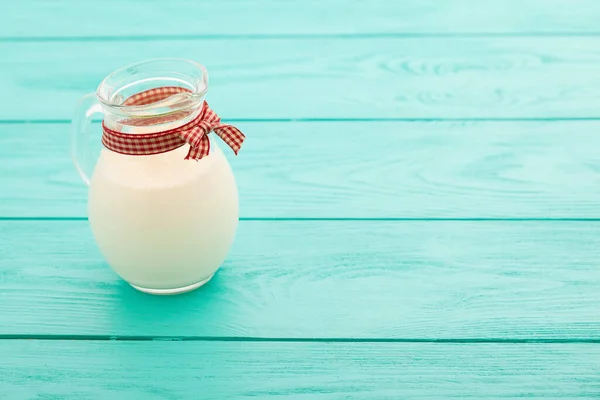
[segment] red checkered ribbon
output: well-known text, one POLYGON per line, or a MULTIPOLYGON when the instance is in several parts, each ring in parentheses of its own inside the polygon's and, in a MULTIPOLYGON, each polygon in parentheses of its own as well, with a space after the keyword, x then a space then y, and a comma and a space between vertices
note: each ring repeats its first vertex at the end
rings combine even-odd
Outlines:
MULTIPOLYGON (((168 152, 187 144, 191 147, 185 159, 199 160, 209 154, 210 146, 208 135, 213 130, 237 155, 245 138, 244 134, 234 126, 221 123, 217 114, 209 108, 205 101, 200 115, 192 121, 180 127, 170 130, 148 134, 128 134, 109 129, 103 122, 102 127, 103 131, 102 142, 106 148, 118 153, 130 155, 150 155, 168 152)), ((163 100, 175 94, 190 91, 180 87, 162 87, 141 92, 129 98, 122 104, 127 105, 145 105, 163 100)), ((169 115, 146 118, 128 122, 128 124, 149 126, 158 123, 180 118, 186 114, 173 113, 169 115)))

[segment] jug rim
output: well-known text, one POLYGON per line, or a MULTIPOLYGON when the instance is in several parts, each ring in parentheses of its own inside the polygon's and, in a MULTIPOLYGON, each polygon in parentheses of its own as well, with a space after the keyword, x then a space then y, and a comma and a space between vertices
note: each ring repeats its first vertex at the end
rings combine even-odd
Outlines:
POLYGON ((181 93, 177 102, 170 102, 169 107, 170 111, 188 109, 201 104, 208 90, 208 74, 206 68, 200 63, 184 58, 153 58, 129 64, 115 70, 105 77, 96 90, 96 97, 103 106, 119 114, 134 114, 138 112, 150 113, 159 108, 156 103, 144 105, 128 105, 122 104, 124 98, 117 98, 117 93, 135 84, 146 81, 158 80, 161 72, 169 72, 179 77, 171 79, 180 83, 191 91, 187 93, 181 93), (133 75, 146 67, 160 66, 161 65, 170 65, 172 69, 161 71, 159 67, 154 73, 158 76, 143 79, 118 86, 114 94, 110 91, 114 88, 108 83, 122 76, 133 75), (174 66, 181 66, 181 70, 187 69, 190 73, 174 71, 174 66))

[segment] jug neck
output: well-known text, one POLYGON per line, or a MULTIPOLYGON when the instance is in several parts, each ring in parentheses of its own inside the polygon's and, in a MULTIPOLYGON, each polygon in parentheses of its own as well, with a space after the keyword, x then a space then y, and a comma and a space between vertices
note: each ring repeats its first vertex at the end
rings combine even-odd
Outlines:
POLYGON ((125 100, 124 107, 120 107, 116 113, 113 107, 102 105, 104 113, 104 124, 107 128, 121 133, 136 134, 147 134, 172 130, 189 123, 197 118, 202 111, 203 101, 198 103, 197 99, 192 97, 187 89, 176 87, 168 87, 166 88, 152 89, 148 91, 154 93, 158 91, 165 92, 150 103, 144 104, 140 99, 148 92, 142 92, 125 100))
POLYGON ((207 70, 201 65, 185 59, 157 59, 131 65, 120 69, 107 76, 99 86, 96 94, 104 114, 104 122, 108 128, 122 133, 145 134, 173 129, 190 122, 200 114, 208 86, 207 70))

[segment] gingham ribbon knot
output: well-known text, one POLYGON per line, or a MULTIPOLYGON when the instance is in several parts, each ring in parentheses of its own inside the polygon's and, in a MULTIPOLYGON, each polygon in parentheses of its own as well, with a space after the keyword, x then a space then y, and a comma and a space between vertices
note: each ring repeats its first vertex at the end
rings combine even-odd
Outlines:
MULTIPOLYGON (((171 130, 147 134, 130 134, 114 131, 108 128, 103 124, 102 144, 109 149, 118 153, 132 155, 149 155, 163 153, 176 149, 186 144, 190 144, 190 149, 185 159, 199 160, 208 155, 210 151, 210 143, 208 135, 211 131, 215 132, 237 155, 245 138, 244 134, 237 128, 231 125, 221 123, 218 115, 204 101, 201 113, 192 121, 180 127, 171 130)), ((135 95, 125 101, 124 105, 143 105, 162 100, 174 94, 189 90, 183 88, 171 87, 165 87, 148 90, 135 95)), ((164 117, 153 117, 144 121, 146 126, 152 123, 164 122, 164 117)))
POLYGON ((244 134, 238 129, 231 125, 221 123, 217 114, 209 108, 208 104, 205 102, 201 114, 188 129, 179 131, 179 136, 190 145, 190 150, 185 158, 198 160, 209 154, 210 148, 210 143, 208 135, 211 131, 215 132, 234 152, 237 155, 245 138, 244 134))

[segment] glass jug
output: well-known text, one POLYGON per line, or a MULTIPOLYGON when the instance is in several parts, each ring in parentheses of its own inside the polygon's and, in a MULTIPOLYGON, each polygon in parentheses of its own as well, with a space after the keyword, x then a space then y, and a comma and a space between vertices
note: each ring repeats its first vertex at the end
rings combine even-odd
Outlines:
POLYGON ((157 132, 171 131, 197 120, 203 110, 208 81, 207 73, 204 67, 194 62, 181 59, 156 59, 135 64, 117 70, 103 80, 96 92, 84 96, 77 106, 72 125, 72 154, 76 167, 84 182, 89 186, 88 199, 89 222, 95 240, 103 256, 116 273, 138 290, 153 294, 175 294, 192 290, 208 282, 223 262, 233 242, 238 222, 238 194, 233 173, 213 134, 207 135, 211 146, 207 155, 197 161, 185 159, 191 145, 187 144, 168 151, 147 155, 125 154, 103 147, 97 161, 92 159, 89 147, 89 129, 92 116, 97 113, 103 114, 103 129, 123 135, 142 135, 150 137, 157 132), (158 101, 131 103, 130 98, 163 87, 176 88, 181 91, 158 101))

